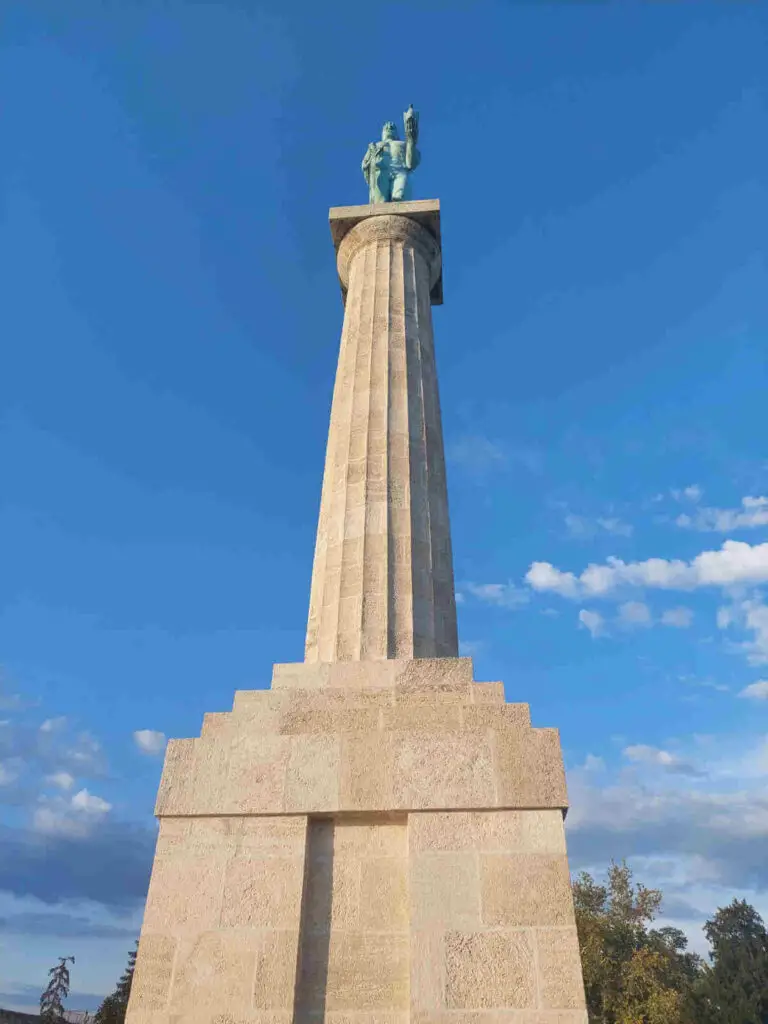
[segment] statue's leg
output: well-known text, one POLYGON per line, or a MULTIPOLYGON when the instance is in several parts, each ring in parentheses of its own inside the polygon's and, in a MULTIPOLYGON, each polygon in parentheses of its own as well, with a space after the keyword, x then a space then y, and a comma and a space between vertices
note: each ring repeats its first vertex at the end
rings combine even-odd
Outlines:
POLYGON ((408 188, 409 182, 409 176, 407 172, 398 172, 393 177, 392 184, 391 197, 393 201, 401 201, 409 198, 409 192, 408 188))

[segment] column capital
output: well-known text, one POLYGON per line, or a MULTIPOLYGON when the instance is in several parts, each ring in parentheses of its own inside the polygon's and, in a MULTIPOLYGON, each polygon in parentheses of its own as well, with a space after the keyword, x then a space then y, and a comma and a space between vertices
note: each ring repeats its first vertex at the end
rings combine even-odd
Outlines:
POLYGON ((430 300, 432 305, 439 305, 443 302, 439 200, 422 200, 410 202, 387 203, 330 208, 329 221, 337 262, 343 299, 345 303, 348 283, 348 269, 353 255, 370 241, 387 238, 393 240, 410 241, 425 257, 430 267, 430 300))

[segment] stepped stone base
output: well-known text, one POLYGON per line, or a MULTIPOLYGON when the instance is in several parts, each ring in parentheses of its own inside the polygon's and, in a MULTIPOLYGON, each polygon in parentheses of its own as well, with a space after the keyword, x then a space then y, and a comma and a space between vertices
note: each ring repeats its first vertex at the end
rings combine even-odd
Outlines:
POLYGON ((316 1024, 587 1024, 563 828, 566 792, 557 730, 531 728, 527 704, 505 704, 502 683, 474 683, 470 658, 275 665, 271 690, 237 692, 232 712, 206 715, 200 739, 170 741, 156 808, 160 828, 127 1024, 316 1024))

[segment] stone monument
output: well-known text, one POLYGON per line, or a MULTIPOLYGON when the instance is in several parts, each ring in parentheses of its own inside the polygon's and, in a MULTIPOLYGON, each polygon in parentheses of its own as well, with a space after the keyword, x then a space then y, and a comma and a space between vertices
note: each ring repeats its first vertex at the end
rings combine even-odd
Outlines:
POLYGON ((528 704, 506 703, 502 682, 475 682, 471 659, 459 657, 445 469, 431 307, 442 302, 440 202, 403 200, 416 154, 417 119, 411 107, 406 116, 406 145, 386 125, 382 141, 369 147, 363 166, 372 203, 330 210, 330 224, 345 307, 322 490, 304 663, 274 665, 270 689, 235 692, 232 712, 205 714, 201 737, 169 742, 156 808, 160 827, 126 1024, 583 1024, 587 1022, 563 826, 567 799, 558 730, 531 727, 528 704))

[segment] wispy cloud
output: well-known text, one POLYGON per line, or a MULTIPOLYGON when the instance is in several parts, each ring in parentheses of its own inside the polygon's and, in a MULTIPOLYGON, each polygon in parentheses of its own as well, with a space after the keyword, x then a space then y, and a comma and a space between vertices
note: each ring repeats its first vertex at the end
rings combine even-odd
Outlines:
POLYGON ((681 775, 701 776, 706 773, 695 767, 692 763, 681 758, 677 755, 666 750, 643 744, 625 746, 623 752, 624 756, 631 762, 662 769, 663 771, 681 775))
POLYGON ((628 537, 633 534, 633 526, 617 517, 611 516, 606 517, 600 516, 592 518, 572 513, 567 513, 564 519, 566 530, 571 538, 583 540, 592 539, 602 532, 610 535, 628 537))
POLYGON ((751 529, 768 525, 768 497, 762 496, 758 497, 746 496, 742 499, 740 508, 730 509, 711 507, 698 507, 694 514, 681 514, 675 519, 675 523, 682 528, 707 532, 730 532, 741 529, 751 529))
POLYGON ((717 609, 717 626, 722 630, 729 630, 735 627, 752 634, 751 639, 734 644, 735 649, 745 654, 749 662, 756 665, 768 663, 768 606, 756 595, 717 609))
POLYGON ((689 608, 685 606, 680 606, 668 609, 663 612, 660 619, 661 624, 665 626, 681 629, 689 628, 692 624, 694 619, 694 612, 689 608))
POLYGON ((468 582, 461 585, 462 589, 480 601, 500 607, 513 610, 528 604, 530 600, 530 594, 526 589, 519 587, 512 582, 502 583, 478 583, 468 582))
POLYGON ((543 454, 533 446, 511 445, 485 436, 479 433, 469 433, 454 439, 446 445, 446 454, 449 462, 476 477, 485 478, 503 470, 519 467, 531 474, 538 475, 543 471, 543 454))
MULTIPOLYGON (((674 500, 681 502, 685 502, 698 503, 703 496, 703 489, 697 484, 693 484, 685 487, 677 489, 673 488, 670 493, 674 500)), ((663 498, 661 494, 658 498, 663 498)))
POLYGON ((581 628, 586 628, 594 639, 606 635, 606 627, 605 620, 601 614, 595 611, 586 609, 579 610, 578 619, 581 628))

